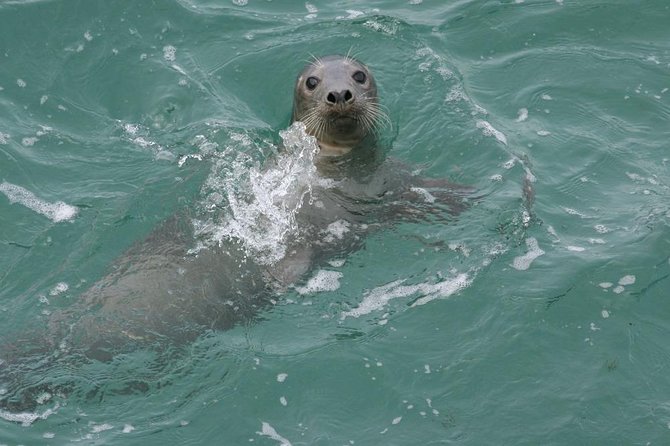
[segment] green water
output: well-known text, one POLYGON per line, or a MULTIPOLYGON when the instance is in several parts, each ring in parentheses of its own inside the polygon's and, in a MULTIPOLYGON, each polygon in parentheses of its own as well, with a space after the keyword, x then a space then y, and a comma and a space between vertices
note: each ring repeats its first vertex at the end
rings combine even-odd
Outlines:
POLYGON ((50 395, 31 413, 43 416, 28 425, 10 421, 13 413, 0 411, 0 444, 43 444, 478 445, 668 444, 670 440, 670 304, 670 149, 670 5, 663 1, 400 1, 324 2, 183 0, 174 2, 0 1, 0 227, 0 339, 12 343, 14 335, 46 325, 49 313, 74 306, 78 296, 107 273, 115 260, 173 214, 198 207, 209 197, 205 183, 213 178, 210 160, 181 157, 203 153, 206 142, 243 151, 279 143, 278 132, 289 125, 293 79, 310 56, 351 51, 372 68, 394 127, 383 130, 390 157, 420 169, 423 176, 449 179, 478 188, 483 198, 452 222, 403 222, 371 234, 361 249, 347 254, 343 265, 324 268, 341 273, 337 289, 301 294, 291 288, 253 321, 166 351, 137 350, 109 362, 63 363, 61 368, 25 370, 33 380, 74 383, 67 395, 50 395), (529 180, 536 195, 529 214, 521 192, 529 180), (17 199, 16 190, 32 192, 34 200, 17 199))

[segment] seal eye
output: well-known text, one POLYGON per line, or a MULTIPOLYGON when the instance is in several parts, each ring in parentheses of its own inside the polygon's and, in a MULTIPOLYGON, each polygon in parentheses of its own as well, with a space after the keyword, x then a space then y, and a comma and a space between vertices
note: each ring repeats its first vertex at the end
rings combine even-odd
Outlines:
POLYGON ((364 72, 360 71, 356 71, 352 76, 353 79, 357 82, 361 84, 365 83, 365 82, 367 78, 364 72))
POLYGON ((306 84, 306 87, 310 90, 314 90, 318 84, 319 82, 319 80, 315 77, 308 77, 305 84, 306 84))

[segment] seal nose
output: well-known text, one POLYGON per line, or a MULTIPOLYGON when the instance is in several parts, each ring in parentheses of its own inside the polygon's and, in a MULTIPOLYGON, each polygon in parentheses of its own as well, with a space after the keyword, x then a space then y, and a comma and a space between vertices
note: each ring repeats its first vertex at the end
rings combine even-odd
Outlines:
POLYGON ((329 92, 326 98, 327 102, 331 104, 345 103, 349 103, 353 100, 353 96, 350 90, 346 89, 348 90, 343 90, 339 92, 335 91, 329 92))

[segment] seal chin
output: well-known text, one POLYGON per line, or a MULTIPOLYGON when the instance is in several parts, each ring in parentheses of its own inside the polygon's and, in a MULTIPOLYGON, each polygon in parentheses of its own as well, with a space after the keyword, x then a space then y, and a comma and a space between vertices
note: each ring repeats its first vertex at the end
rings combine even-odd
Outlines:
POLYGON ((336 133, 340 133, 351 134, 357 132, 359 129, 359 121, 356 116, 341 115, 333 117, 331 121, 331 125, 333 129, 336 133))

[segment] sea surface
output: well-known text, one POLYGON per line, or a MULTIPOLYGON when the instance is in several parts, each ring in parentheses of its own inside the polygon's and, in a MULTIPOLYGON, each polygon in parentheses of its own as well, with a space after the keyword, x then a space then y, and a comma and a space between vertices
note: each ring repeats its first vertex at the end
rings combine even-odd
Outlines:
MULTIPOLYGON (((81 1, 0 0, 0 344, 15 346, 47 326, 54 313, 98 310, 78 306, 78 299, 112 270, 116 261, 176 215, 211 235, 242 238, 247 256, 269 262, 284 255, 283 237, 292 230, 294 206, 277 206, 276 191, 303 194, 314 173, 298 154, 311 147, 298 127, 290 127, 293 84, 299 70, 314 56, 350 53, 367 64, 376 75, 381 101, 392 122, 379 131, 384 154, 424 178, 446 179, 473 189, 476 197, 460 214, 390 221, 326 262, 311 266, 297 282, 280 291, 256 315, 225 330, 208 330, 193 341, 127 350, 110 361, 69 359, 66 351, 43 351, 16 363, 0 354, 0 369, 36 389, 22 407, 9 403, 26 389, 0 381, 0 445, 75 444, 118 445, 670 445, 670 3, 664 0, 410 0, 330 1, 232 0, 81 1)), ((429 191, 420 190, 414 199, 434 200, 429 191)), ((327 226, 335 239, 348 228, 327 226)), ((194 256, 204 242, 192 239, 194 256)))

